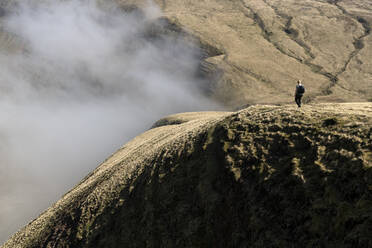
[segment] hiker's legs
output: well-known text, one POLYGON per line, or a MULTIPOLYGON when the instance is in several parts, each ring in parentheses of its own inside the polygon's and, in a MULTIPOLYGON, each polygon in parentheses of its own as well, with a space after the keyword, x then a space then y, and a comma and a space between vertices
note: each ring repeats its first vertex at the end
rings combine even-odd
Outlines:
POLYGON ((298 106, 299 105, 298 100, 298 96, 295 96, 295 102, 298 106))
POLYGON ((301 108, 301 97, 303 96, 299 96, 297 94, 295 97, 295 101, 299 108, 300 106, 301 108))

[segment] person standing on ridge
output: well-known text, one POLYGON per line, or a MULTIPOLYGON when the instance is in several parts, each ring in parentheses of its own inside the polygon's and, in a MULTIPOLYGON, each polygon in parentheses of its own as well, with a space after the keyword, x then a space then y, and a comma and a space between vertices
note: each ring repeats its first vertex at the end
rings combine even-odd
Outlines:
POLYGON ((304 93, 305 93, 305 89, 303 85, 302 84, 301 80, 298 80, 297 83, 295 93, 295 101, 299 108, 300 106, 301 108, 301 99, 304 93))

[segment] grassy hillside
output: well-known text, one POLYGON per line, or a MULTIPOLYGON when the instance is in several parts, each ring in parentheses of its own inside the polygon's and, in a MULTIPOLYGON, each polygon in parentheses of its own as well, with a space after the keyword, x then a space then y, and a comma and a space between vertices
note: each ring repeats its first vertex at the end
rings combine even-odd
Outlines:
MULTIPOLYGON (((246 0, 226 1, 210 0, 206 1, 192 0, 156 0, 164 15, 161 19, 169 21, 168 31, 190 35, 199 42, 205 53, 202 57, 200 72, 206 77, 210 77, 210 85, 204 86, 211 97, 231 107, 236 107, 256 103, 291 103, 295 82, 301 78, 308 90, 305 98, 306 102, 342 102, 371 101, 372 89, 371 67, 372 45, 371 27, 372 19, 372 3, 368 0, 308 0, 304 1, 290 0, 285 1, 275 0, 246 0)), ((0 20, 0 49, 15 51, 23 44, 18 39, 1 28, 1 19, 0 20)), ((131 11, 144 4, 146 0, 116 0, 125 11, 131 11)), ((15 4, 17 0, 7 0, 0 3, 0 18, 6 17, 8 3, 15 4)))
POLYGON ((300 109, 290 106, 253 106, 235 113, 210 112, 181 114, 165 118, 155 124, 154 128, 130 141, 39 217, 17 233, 1 247, 229 247, 370 247, 372 243, 370 235, 372 223, 372 144, 372 104, 368 103, 307 105, 300 109))
POLYGON ((297 79, 302 79, 308 87, 307 101, 325 101, 330 102, 371 101, 372 89, 371 67, 372 47, 371 27, 372 19, 372 5, 370 1, 364 0, 327 0, 286 1, 274 0, 200 1, 196 0, 186 1, 179 0, 173 1, 161 0, 157 2, 162 8, 166 16, 176 21, 184 28, 199 37, 206 42, 218 48, 222 52, 206 61, 221 69, 224 73, 221 77, 219 83, 214 86, 215 96, 232 106, 243 105, 247 103, 267 103, 290 102, 293 91, 293 85, 297 79))
MULTIPOLYGON (((178 114, 158 120, 152 128, 123 146, 57 202, 6 242, 2 247, 260 247, 372 247, 372 143, 372 38, 371 34, 372 4, 370 0, 239 0, 231 1, 209 0, 154 0, 162 11, 162 16, 147 23, 142 35, 149 40, 162 36, 185 40, 185 45, 201 47, 196 78, 202 77, 200 89, 209 97, 229 109, 249 107, 237 112, 209 112, 178 114), (301 78, 306 88, 303 109, 287 104, 293 101, 294 85, 301 78)), ((27 55, 28 51, 24 40, 7 30, 4 21, 9 14, 17 10, 19 0, 5 0, 0 3, 0 49, 4 54, 27 55)), ((116 0, 124 12, 135 11, 140 17, 146 0, 116 0)), ((105 8, 109 0, 98 0, 105 8)))

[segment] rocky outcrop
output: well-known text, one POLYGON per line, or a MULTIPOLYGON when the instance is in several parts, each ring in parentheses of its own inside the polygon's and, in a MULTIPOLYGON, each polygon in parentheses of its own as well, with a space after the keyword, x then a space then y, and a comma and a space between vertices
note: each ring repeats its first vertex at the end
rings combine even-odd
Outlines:
POLYGON ((330 104, 308 105, 301 109, 290 106, 252 106, 234 113, 216 112, 181 114, 162 119, 152 129, 130 141, 39 217, 14 235, 3 247, 230 247, 370 247, 372 243, 370 235, 372 223, 372 104, 368 103, 330 104))

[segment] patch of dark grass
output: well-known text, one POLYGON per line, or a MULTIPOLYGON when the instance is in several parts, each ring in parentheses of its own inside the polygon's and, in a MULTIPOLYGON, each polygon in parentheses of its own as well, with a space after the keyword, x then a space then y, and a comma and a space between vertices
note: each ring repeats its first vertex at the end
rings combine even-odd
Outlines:
POLYGON ((296 29, 290 28, 285 28, 284 30, 286 34, 291 35, 289 36, 297 37, 299 33, 298 32, 296 29))
POLYGON ((333 126, 338 124, 338 120, 335 118, 328 118, 324 120, 322 124, 322 125, 326 127, 333 126))
POLYGON ((356 40, 353 44, 356 49, 362 49, 364 46, 364 44, 362 40, 356 40))

